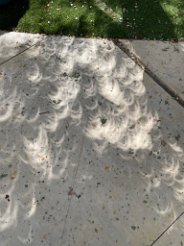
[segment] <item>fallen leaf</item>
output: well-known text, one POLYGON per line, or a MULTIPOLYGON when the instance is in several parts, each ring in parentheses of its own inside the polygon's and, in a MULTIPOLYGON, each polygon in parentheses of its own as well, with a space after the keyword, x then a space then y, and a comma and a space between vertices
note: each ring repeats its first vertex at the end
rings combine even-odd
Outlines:
POLYGON ((11 179, 15 179, 17 175, 17 171, 15 169, 11 175, 11 179))
POLYGON ((110 171, 111 167, 109 166, 105 166, 104 170, 105 168, 105 171, 110 171))

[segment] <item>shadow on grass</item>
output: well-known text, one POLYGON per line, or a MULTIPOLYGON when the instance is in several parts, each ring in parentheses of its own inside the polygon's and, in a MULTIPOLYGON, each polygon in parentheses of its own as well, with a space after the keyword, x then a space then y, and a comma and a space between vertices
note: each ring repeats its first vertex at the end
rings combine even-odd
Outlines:
POLYGON ((134 0, 124 0, 123 8, 124 16, 124 25, 129 37, 132 37, 140 39, 144 38, 155 39, 167 39, 176 38, 175 27, 171 21, 171 20, 167 14, 164 10, 161 5, 160 0, 156 0, 152 1, 144 0, 140 1, 134 0))
MULTIPOLYGON (((172 23, 171 19, 163 8, 160 0, 148 1, 150 0, 122 0, 124 1, 119 0, 113 1, 115 0, 104 0, 106 6, 106 10, 111 10, 111 12, 116 11, 116 9, 121 7, 122 19, 122 23, 117 23, 113 22, 112 24, 108 26, 107 31, 107 37, 118 37, 138 39, 177 39, 176 26, 172 23)), ((96 15, 95 20, 97 26, 101 23, 101 19, 103 15, 107 16, 100 5, 95 4, 95 6, 99 8, 103 13, 96 15)), ((179 6, 174 6, 174 3, 172 8, 179 9, 179 6)), ((177 27, 180 29, 181 25, 177 27)))
POLYGON ((110 0, 103 1, 88 1, 88 7, 89 11, 86 11, 79 19, 79 25, 71 23, 65 26, 59 27, 58 31, 62 30, 64 34, 73 34, 77 36, 93 36, 109 38, 122 38, 145 39, 177 39, 177 35, 175 31, 175 27, 166 13, 158 0, 154 1, 149 1, 145 0, 141 1, 134 0, 130 1, 124 0, 125 1, 118 0, 114 1, 110 0), (94 17, 93 28, 90 27, 88 17, 90 13, 90 9, 93 9, 95 13, 94 17), (119 12, 119 14, 115 13, 119 12))
MULTIPOLYGON (((120 38, 145 39, 177 39, 183 37, 182 24, 182 13, 178 11, 179 19, 174 24, 163 8, 160 0, 148 1, 150 0, 144 0, 140 1, 136 0, 91 0, 87 1, 77 0, 69 2, 61 0, 51 1, 52 2, 30 0, 30 7, 28 11, 28 1, 23 0, 19 1, 13 1, 8 5, 0 9, 0 29, 12 30, 12 28, 16 26, 16 30, 26 32, 66 35, 89 37, 120 38), (19 22, 20 18, 24 15, 26 11, 26 16, 19 22)), ((181 6, 177 5, 173 3, 170 7, 173 11, 173 18, 181 6)))

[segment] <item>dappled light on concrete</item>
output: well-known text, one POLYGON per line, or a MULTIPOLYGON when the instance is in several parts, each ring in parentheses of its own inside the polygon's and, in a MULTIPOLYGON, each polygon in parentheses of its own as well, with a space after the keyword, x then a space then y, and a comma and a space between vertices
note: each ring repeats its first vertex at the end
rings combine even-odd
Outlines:
MULTIPOLYGON (((144 71, 111 42, 106 40, 76 39, 72 37, 54 37, 38 36, 39 43, 0 66, 0 197, 0 220, 1 240, 4 245, 83 245, 88 241, 88 245, 124 245, 149 245, 158 235, 182 210, 184 185, 183 168, 183 129, 180 120, 183 115, 182 109, 157 85, 150 78, 145 76, 144 71)), ((1 60, 5 58, 1 51, 1 60)))

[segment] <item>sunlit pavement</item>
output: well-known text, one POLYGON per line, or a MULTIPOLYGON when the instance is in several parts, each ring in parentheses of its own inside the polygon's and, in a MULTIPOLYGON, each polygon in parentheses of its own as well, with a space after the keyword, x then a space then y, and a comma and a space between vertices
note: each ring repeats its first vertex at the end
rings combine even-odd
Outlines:
POLYGON ((122 45, 142 61, 145 67, 138 64, 111 41, 100 39, 82 39, 71 37, 60 37, 13 33, 1 33, 0 38, 0 180, 0 246, 42 245, 49 246, 167 246, 184 246, 184 181, 184 109, 182 104, 184 85, 184 43, 136 41, 121 41, 122 45), (147 72, 148 68, 157 76, 156 80, 147 72), (166 86, 159 86, 159 79, 166 86))

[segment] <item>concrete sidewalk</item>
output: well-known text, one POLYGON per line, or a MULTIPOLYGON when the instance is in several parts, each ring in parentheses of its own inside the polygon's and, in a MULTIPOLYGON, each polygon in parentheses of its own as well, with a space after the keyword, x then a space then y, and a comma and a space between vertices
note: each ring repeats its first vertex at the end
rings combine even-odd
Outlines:
POLYGON ((54 246, 153 246, 184 245, 184 174, 184 109, 179 101, 175 98, 147 73, 146 69, 130 58, 132 52, 164 83, 182 99, 183 93, 183 78, 184 44, 140 41, 119 41, 129 53, 125 53, 111 41, 100 39, 82 39, 71 37, 60 37, 14 33, 0 33, 0 178, 0 241, 2 246, 40 245, 54 246))

